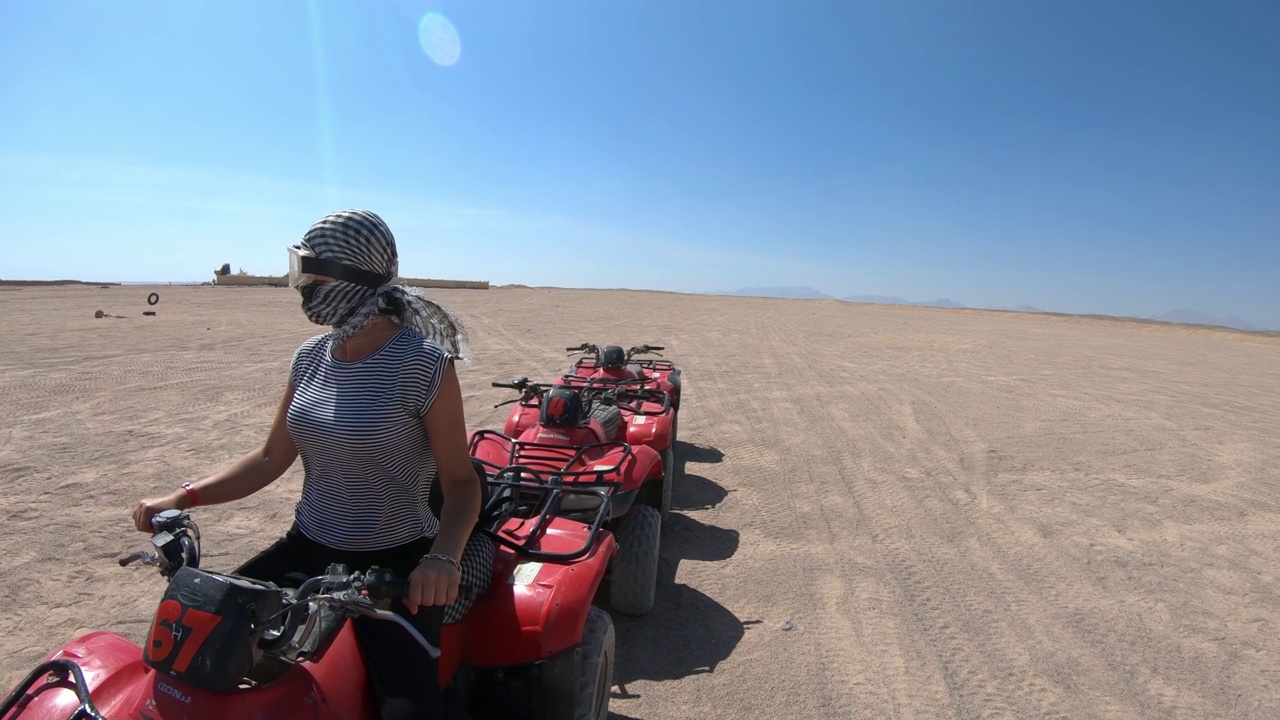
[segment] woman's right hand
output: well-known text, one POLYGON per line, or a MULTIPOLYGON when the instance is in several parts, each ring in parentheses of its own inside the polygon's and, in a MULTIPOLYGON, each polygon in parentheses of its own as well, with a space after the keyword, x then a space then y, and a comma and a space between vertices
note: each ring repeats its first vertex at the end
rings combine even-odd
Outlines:
POLYGON ((173 509, 180 509, 181 497, 176 493, 164 497, 144 499, 139 502, 133 514, 133 518, 136 529, 142 532, 151 533, 155 531, 151 525, 151 519, 157 514, 163 511, 173 509))

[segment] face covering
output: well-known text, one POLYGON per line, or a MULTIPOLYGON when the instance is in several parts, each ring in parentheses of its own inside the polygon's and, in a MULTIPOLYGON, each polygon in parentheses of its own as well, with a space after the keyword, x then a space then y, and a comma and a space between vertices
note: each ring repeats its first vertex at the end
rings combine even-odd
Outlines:
POLYGON ((291 259, 291 284, 301 292, 303 312, 313 324, 333 326, 332 338, 338 342, 358 332, 377 316, 384 315, 438 343, 464 362, 468 354, 464 328, 451 313, 413 288, 392 284, 398 273, 398 256, 394 237, 384 221, 375 213, 363 210, 346 210, 328 214, 309 229, 291 259), (334 280, 300 284, 307 274, 339 278, 334 280))
POLYGON ((321 283, 313 283, 299 288, 302 298, 302 308, 308 319, 313 323, 319 325, 340 326, 348 316, 374 293, 371 289, 341 281, 330 281, 321 283))

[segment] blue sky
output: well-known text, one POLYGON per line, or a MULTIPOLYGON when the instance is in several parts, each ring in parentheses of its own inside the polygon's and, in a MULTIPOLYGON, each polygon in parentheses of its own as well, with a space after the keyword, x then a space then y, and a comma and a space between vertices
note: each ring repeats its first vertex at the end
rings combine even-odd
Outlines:
POLYGON ((1015 0, 699 2, 202 0, 43 1, 0 5, 0 277, 204 281, 223 261, 255 273, 283 273, 286 247, 328 210, 362 206, 382 213, 398 236, 405 275, 575 286, 710 291, 752 286, 807 285, 833 295, 886 294, 921 300, 947 296, 974 306, 1028 304, 1057 311, 1152 315, 1185 306, 1280 328, 1280 3, 1102 0, 1056 3, 1015 0))

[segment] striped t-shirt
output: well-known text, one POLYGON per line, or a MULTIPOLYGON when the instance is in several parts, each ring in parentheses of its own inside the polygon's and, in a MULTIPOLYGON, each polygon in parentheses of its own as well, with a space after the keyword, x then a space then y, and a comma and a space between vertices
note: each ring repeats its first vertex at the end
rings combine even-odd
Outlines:
POLYGON ((450 355, 443 347, 406 327, 370 356, 353 362, 333 359, 329 334, 310 338, 296 350, 290 371, 295 393, 287 412, 287 424, 304 466, 303 490, 294 515, 299 530, 310 539, 341 550, 380 550, 435 535, 439 525, 428 505, 429 492, 437 474, 437 465, 422 420, 437 394, 450 355))

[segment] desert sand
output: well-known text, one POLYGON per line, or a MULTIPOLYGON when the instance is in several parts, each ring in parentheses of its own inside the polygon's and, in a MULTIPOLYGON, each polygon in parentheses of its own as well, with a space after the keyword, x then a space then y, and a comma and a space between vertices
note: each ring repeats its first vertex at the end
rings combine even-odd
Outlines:
MULTIPOLYGON (((460 369, 470 427, 499 427, 507 409, 491 408, 510 394, 488 384, 521 375, 547 380, 569 366, 562 348, 585 341, 664 344, 685 373, 674 511, 662 534, 662 575, 656 609, 646 618, 616 617, 619 645, 612 710, 614 718, 1280 718, 1280 338, 1148 323, 809 301, 714 297, 645 292, 510 289, 428 291, 468 323, 475 362, 460 369)), ((78 634, 103 627, 141 641, 164 582, 152 568, 119 568, 116 557, 147 545, 128 520, 136 500, 209 473, 262 441, 282 389, 291 351, 320 328, 306 323, 293 292, 278 288, 26 287, 0 292, 0 573, 0 684, 6 692, 45 654, 78 634), (152 289, 162 295, 155 318, 140 315, 152 289), (96 308, 126 318, 93 319, 96 308)), ((252 500, 197 510, 209 569, 230 569, 286 529, 301 481, 300 464, 252 500)))

